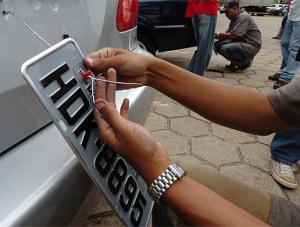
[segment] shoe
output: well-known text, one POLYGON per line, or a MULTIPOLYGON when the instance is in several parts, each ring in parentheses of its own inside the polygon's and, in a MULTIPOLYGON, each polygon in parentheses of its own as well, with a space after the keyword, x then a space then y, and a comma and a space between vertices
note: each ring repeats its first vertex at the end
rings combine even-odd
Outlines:
POLYGON ((268 77, 269 80, 278 81, 279 77, 280 77, 280 73, 276 73, 273 75, 268 77))
POLYGON ((238 67, 234 64, 232 63, 228 65, 225 65, 225 68, 230 70, 231 72, 235 72, 237 68, 238 67))
POLYGON ((273 86, 273 89, 277 89, 281 87, 286 85, 287 83, 287 82, 279 80, 275 82, 273 86))
POLYGON ((237 68, 239 70, 244 70, 251 67, 252 65, 252 61, 251 61, 246 65, 238 65, 237 68))
POLYGON ((271 174, 274 179, 279 183, 288 188, 294 189, 297 187, 297 183, 296 178, 294 174, 294 170, 293 167, 290 166, 283 163, 278 162, 272 159, 271 158, 270 164, 271 174))
POLYGON ((273 39, 281 39, 282 37, 275 36, 273 37, 271 38, 273 39))

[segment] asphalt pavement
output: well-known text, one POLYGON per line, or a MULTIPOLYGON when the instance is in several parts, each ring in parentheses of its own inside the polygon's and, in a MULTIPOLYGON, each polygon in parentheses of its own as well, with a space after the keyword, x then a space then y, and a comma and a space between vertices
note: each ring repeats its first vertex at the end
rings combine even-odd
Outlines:
MULTIPOLYGON (((201 117, 196 114, 175 101, 158 92, 155 98, 153 107, 145 126, 167 150, 173 160, 180 163, 184 159, 192 163, 197 163, 210 166, 212 168, 241 180, 261 190, 274 195, 280 196, 300 205, 300 185, 294 191, 281 186, 271 177, 269 164, 270 156, 270 144, 274 135, 264 136, 259 136, 240 132, 220 126, 201 117)), ((272 39, 277 33, 281 24, 282 16, 252 16, 257 23, 262 33, 263 39, 262 49, 255 58, 252 66, 248 69, 241 73, 232 73, 225 69, 225 65, 230 63, 220 55, 213 55, 208 68, 224 71, 223 73, 207 71, 204 76, 207 78, 236 86, 243 87, 259 92, 267 92, 271 90, 275 81, 268 80, 268 76, 278 72, 281 64, 281 59, 280 40, 272 39)), ((122 226, 104 200, 102 198, 93 211, 86 225, 107 226, 122 226)), ((195 49, 195 47, 173 51, 158 53, 157 57, 177 65, 186 69, 195 49)), ((216 31, 223 32, 228 28, 229 20, 221 13, 218 17, 217 27, 216 31)), ((298 184, 300 184, 300 165, 298 162, 295 166, 298 184)), ((294 78, 300 80, 300 73, 294 78)))

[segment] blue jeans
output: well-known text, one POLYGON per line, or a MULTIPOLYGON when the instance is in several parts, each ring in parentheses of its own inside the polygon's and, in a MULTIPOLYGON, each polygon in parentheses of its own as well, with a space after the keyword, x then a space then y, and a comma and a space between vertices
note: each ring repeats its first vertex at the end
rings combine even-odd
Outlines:
POLYGON ((204 75, 204 72, 209 63, 212 53, 214 40, 217 17, 212 15, 198 15, 192 18, 192 22, 194 30, 194 34, 197 45, 197 50, 195 51, 193 56, 187 69, 189 71, 202 76, 204 75))
POLYGON ((295 163, 300 160, 300 129, 294 129, 296 130, 291 130, 283 132, 280 132, 276 133, 272 141, 270 149, 271 150, 272 158, 276 161, 284 163, 291 166, 295 163))
POLYGON ((296 56, 300 46, 300 21, 293 21, 287 20, 284 30, 281 44, 282 56, 283 58, 281 67, 279 80, 286 82, 290 82, 298 72, 300 67, 300 62, 296 61, 296 56))
POLYGON ((230 40, 219 40, 221 41, 216 41, 214 44, 216 51, 221 55, 228 60, 233 64, 238 66, 242 66, 249 65, 251 60, 245 56, 239 47, 239 43, 237 42, 233 42, 230 40))

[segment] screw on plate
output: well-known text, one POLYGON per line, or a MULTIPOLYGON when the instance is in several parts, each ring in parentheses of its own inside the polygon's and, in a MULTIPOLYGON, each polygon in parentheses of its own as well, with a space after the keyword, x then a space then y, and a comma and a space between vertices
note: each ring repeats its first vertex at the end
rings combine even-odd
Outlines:
POLYGON ((63 39, 66 39, 70 37, 69 34, 63 34, 63 39))

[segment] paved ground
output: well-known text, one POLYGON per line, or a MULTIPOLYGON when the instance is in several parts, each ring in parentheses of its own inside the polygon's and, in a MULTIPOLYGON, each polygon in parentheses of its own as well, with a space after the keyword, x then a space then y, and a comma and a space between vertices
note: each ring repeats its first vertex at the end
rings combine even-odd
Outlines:
MULTIPOLYGON (((269 145, 274 135, 264 137, 243 133, 220 126, 209 121, 197 115, 173 100, 159 93, 157 93, 152 111, 146 123, 146 127, 166 148, 169 152, 173 160, 178 161, 186 159, 190 162, 195 162, 210 166, 221 172, 232 176, 246 182, 263 191, 280 196, 300 205, 300 186, 295 190, 289 190, 277 184, 270 175, 269 163, 270 157, 269 145)), ((267 79, 268 75, 272 75, 279 70, 281 62, 280 41, 270 38, 277 34, 282 18, 282 17, 269 16, 259 17, 255 16, 253 17, 262 31, 263 39, 263 46, 260 52, 255 58, 253 66, 242 73, 234 73, 226 72, 224 66, 229 63, 221 56, 213 56, 210 63, 209 68, 220 69, 225 71, 224 73, 206 72, 205 77, 225 83, 248 88, 260 92, 267 92, 271 90, 274 82, 267 79)), ((114 217, 113 213, 104 201, 100 201, 97 207, 92 213, 88 221, 88 225, 109 226, 121 226, 118 220, 114 217)), ((186 68, 195 48, 188 48, 175 51, 160 53, 156 56, 181 67, 186 68)), ((221 32, 226 30, 229 20, 223 15, 219 15, 218 19, 217 30, 221 32)), ((300 183, 300 175, 299 164, 296 165, 298 183, 300 183)), ((300 78, 300 73, 296 78, 300 78)))

